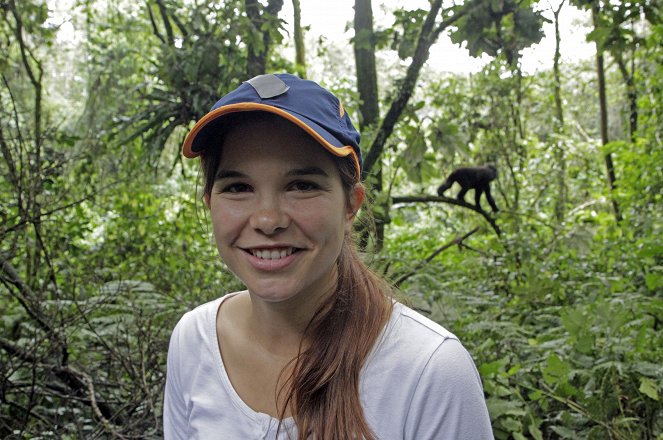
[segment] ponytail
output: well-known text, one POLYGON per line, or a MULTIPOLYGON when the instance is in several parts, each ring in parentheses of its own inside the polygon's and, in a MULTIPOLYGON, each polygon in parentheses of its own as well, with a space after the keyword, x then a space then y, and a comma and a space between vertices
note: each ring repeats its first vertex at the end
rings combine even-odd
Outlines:
MULTIPOLYGON (((287 408, 291 408, 298 432, 297 440, 316 439, 354 440, 358 439, 377 440, 365 419, 359 396, 360 373, 367 357, 375 345, 391 313, 392 304, 387 283, 371 271, 359 257, 351 233, 347 233, 337 262, 338 280, 335 291, 320 307, 305 330, 303 339, 307 346, 294 361, 293 372, 279 390, 286 393, 285 405, 280 411, 280 418, 284 419, 287 408)), ((357 183, 353 164, 343 159, 337 159, 347 198, 357 183)))

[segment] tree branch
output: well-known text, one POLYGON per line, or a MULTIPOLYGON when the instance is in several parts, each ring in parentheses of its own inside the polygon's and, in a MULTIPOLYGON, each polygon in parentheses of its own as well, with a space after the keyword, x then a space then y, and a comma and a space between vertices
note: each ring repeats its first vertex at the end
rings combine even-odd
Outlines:
POLYGON ((161 17, 163 21, 166 32, 167 38, 168 43, 172 46, 174 43, 174 36, 173 31, 167 11, 167 10, 162 0, 156 0, 159 10, 161 17))
POLYGON ((475 205, 453 198, 442 196, 395 196, 391 199, 393 204, 400 203, 406 204, 411 203, 429 203, 442 202, 459 206, 472 210, 482 215, 491 226, 497 235, 501 238, 501 231, 494 218, 487 212, 475 205))
MULTIPOLYGON (((92 198, 100 192, 96 191, 70 203, 57 207, 45 212, 39 214, 39 219, 43 219, 43 218, 60 211, 68 209, 81 203, 92 198)), ((0 230, 0 238, 4 237, 8 233, 12 232, 31 222, 37 221, 37 218, 33 217, 27 217, 13 225, 6 228, 7 229, 0 230)))
POLYGON ((470 231, 462 236, 461 237, 457 237, 447 243, 436 250, 430 255, 423 260, 418 263, 413 270, 403 275, 397 279, 394 284, 397 288, 406 280, 417 273, 419 270, 431 261, 438 255, 445 250, 455 245, 461 245, 463 241, 481 229, 478 227, 476 227, 470 231))
POLYGON ((363 179, 367 176, 383 152, 386 142, 393 132, 395 125, 412 95, 418 79, 419 73, 429 56, 430 48, 442 31, 450 26, 469 12, 472 8, 464 8, 451 17, 442 21, 439 26, 435 27, 435 22, 442 5, 442 0, 436 0, 432 2, 431 7, 422 27, 412 61, 407 70, 405 78, 402 80, 402 84, 390 106, 364 159, 363 168, 363 179))
POLYGON ((151 7, 147 1, 146 0, 146 5, 148 12, 154 35, 165 45, 166 41, 161 34, 158 29, 151 7))
POLYGON ((13 159, 11 151, 6 141, 1 124, 0 126, 0 148, 3 157, 7 165, 8 180, 14 188, 14 189, 18 194, 20 191, 20 185, 17 171, 14 159, 13 159))
POLYGON ((14 32, 18 42, 22 61, 33 87, 37 90, 41 90, 41 78, 42 70, 41 63, 38 62, 26 46, 23 37, 23 22, 18 12, 14 1, 10 0, 8 3, 9 8, 14 18, 16 25, 14 32), (40 72, 39 79, 37 79, 31 66, 27 55, 34 61, 37 63, 37 67, 40 72))

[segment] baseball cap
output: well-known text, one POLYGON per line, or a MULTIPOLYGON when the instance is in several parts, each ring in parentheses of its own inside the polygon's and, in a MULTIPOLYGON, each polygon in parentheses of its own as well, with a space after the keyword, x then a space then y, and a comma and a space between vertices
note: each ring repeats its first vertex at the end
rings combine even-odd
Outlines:
POLYGON ((293 74, 263 74, 244 82, 240 86, 217 101, 208 113, 199 120, 186 136, 183 146, 183 155, 188 158, 193 158, 205 153, 206 149, 218 146, 218 137, 229 127, 226 116, 234 113, 252 111, 261 111, 273 113, 287 119, 301 128, 332 154, 341 157, 353 156, 359 177, 361 175, 362 161, 359 145, 360 136, 338 98, 315 82, 302 79, 293 74))

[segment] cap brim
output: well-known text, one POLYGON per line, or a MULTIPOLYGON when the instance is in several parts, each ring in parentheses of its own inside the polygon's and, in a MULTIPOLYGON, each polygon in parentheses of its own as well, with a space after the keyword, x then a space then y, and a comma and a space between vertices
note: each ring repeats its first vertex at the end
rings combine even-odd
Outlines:
POLYGON ((358 171, 360 170, 359 160, 352 146, 343 145, 329 132, 313 121, 301 115, 295 114, 274 106, 258 103, 237 103, 223 106, 209 112, 194 125, 185 138, 182 151, 183 155, 188 158, 194 158, 204 153, 217 136, 222 116, 234 113, 253 111, 263 111, 278 115, 292 122, 302 129, 333 155, 341 157, 352 155, 358 171))

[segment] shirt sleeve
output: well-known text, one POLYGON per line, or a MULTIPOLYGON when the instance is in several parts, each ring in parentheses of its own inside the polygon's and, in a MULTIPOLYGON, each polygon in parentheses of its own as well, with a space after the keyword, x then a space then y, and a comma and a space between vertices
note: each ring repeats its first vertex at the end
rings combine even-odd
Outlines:
POLYGON ((432 355, 421 375, 413 397, 405 424, 405 440, 440 440, 444 439, 467 440, 493 440, 493 435, 479 374, 468 352, 457 339, 446 338, 432 355))
POLYGON ((169 346, 167 358, 167 370, 163 412, 164 440, 183 440, 187 438, 186 430, 188 425, 187 406, 184 395, 180 386, 179 378, 181 372, 178 361, 181 355, 179 341, 181 324, 181 320, 172 333, 169 346))

